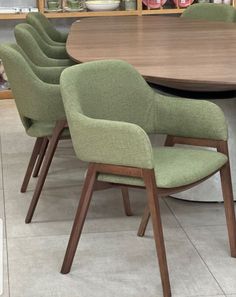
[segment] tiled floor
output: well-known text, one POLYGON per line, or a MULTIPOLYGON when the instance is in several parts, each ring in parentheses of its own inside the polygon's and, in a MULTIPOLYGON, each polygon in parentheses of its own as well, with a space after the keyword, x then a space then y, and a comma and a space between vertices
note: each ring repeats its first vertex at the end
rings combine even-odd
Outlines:
MULTIPOLYGON (((138 238, 136 234, 141 215, 145 204, 145 191, 130 190, 132 205, 134 216, 125 218, 122 207, 121 193, 117 190, 109 190, 95 193, 75 260, 70 274, 64 276, 59 273, 80 192, 86 165, 75 158, 70 140, 61 142, 57 151, 32 223, 28 225, 24 225, 24 218, 36 183, 35 179, 31 181, 27 193, 21 194, 19 190, 34 140, 26 136, 18 117, 13 101, 0 101, 0 134, 1 140, 0 215, 5 221, 4 297, 158 297, 162 296, 161 287, 152 233, 150 226, 146 237, 138 238)), ((173 297, 221 297, 226 296, 236 297, 236 259, 230 258, 223 208, 223 204, 195 203, 168 198, 161 201, 161 207, 173 297)))

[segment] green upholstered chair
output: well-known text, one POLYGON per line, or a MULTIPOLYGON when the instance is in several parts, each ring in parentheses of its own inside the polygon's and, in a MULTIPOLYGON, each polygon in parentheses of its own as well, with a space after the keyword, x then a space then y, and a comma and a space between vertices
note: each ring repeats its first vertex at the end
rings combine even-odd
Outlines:
POLYGON ((14 32, 17 43, 23 50, 33 63, 40 66, 47 66, 51 67, 58 66, 70 66, 75 64, 76 63, 69 59, 61 59, 51 58, 46 55, 40 47, 35 38, 25 27, 25 24, 19 24, 15 27, 14 32))
POLYGON ((21 189, 21 192, 25 192, 36 162, 37 158, 40 158, 40 152, 47 149, 36 187, 26 219, 26 223, 30 222, 39 197, 49 168, 58 142, 61 136, 70 136, 68 128, 66 126, 64 109, 61 97, 60 89, 59 85, 54 83, 58 80, 60 71, 53 68, 49 71, 48 67, 45 67, 45 72, 42 67, 32 66, 32 63, 28 63, 18 46, 14 45, 0 45, 0 55, 5 67, 19 114, 27 135, 36 138, 35 144, 21 189), (52 73, 49 72, 56 70, 55 74, 56 78, 52 81, 52 73))
MULTIPOLYGON (((39 67, 33 64, 30 60, 24 53, 20 47, 16 45, 0 45, 0 55, 4 65, 12 90, 20 117, 26 132, 30 136, 36 138, 35 144, 28 166, 20 192, 25 192, 33 171, 33 177, 37 176, 40 168, 39 177, 26 218, 25 222, 30 224, 45 181, 51 162, 59 140, 65 138, 70 138, 70 135, 65 117, 64 107, 62 101, 60 89, 58 82, 61 73, 64 67, 39 67)), ((126 215, 132 215, 130 205, 127 187, 121 187, 125 211, 126 215)), ((98 184, 97 189, 101 189, 98 184)))
POLYGON ((236 228, 227 144, 227 126, 223 112, 218 106, 210 102, 166 97, 156 93, 151 89, 139 73, 131 66, 125 62, 109 60, 85 63, 65 69, 61 76, 61 91, 74 148, 78 158, 89 163, 88 169, 61 272, 66 274, 70 271, 73 260, 91 199, 95 181, 107 184, 125 185, 130 187, 147 188, 148 208, 144 215, 138 235, 143 235, 149 216, 149 209, 151 214, 164 294, 165 297, 170 297, 171 295, 159 207, 158 197, 164 196, 186 190, 198 184, 220 170, 231 252, 232 257, 236 257, 236 228), (152 147, 148 135, 154 133, 167 134, 166 147, 152 147), (202 148, 172 147, 176 143, 190 144, 192 145, 214 147, 217 151, 202 148))
POLYGON ((27 14, 26 20, 28 24, 32 25, 38 32, 43 39, 49 44, 54 45, 61 45, 65 44, 68 36, 68 32, 62 32, 57 30, 53 25, 42 13, 38 12, 32 12, 27 14))
POLYGON ((28 32, 36 41, 41 50, 42 50, 47 57, 55 59, 69 59, 69 57, 66 51, 66 47, 64 46, 51 45, 47 43, 31 25, 24 23, 26 24, 20 24, 19 27, 23 30, 28 31, 28 32))
POLYGON ((194 19, 206 20, 213 21, 234 22, 235 20, 235 10, 232 6, 223 4, 205 3, 197 3, 199 4, 194 4, 190 6, 182 13, 181 17, 185 18, 194 19))

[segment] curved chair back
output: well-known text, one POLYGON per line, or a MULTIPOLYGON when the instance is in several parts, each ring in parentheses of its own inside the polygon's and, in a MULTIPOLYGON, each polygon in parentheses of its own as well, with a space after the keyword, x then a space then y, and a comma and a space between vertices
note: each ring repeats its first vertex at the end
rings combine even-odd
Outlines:
POLYGON ((40 66, 69 66, 74 65, 74 62, 68 59, 55 59, 47 57, 40 47, 35 38, 25 25, 26 24, 19 24, 15 27, 14 31, 15 37, 18 44, 23 50, 33 63, 40 66))
POLYGON ((52 24, 42 13, 38 12, 32 12, 27 14, 26 20, 28 24, 32 25, 38 32, 46 42, 52 45, 59 45, 65 43, 67 39, 68 35, 69 34, 65 32, 61 32, 55 29, 55 28, 52 24))
POLYGON ((69 59, 69 57, 67 54, 65 46, 62 46, 50 45, 44 41, 44 40, 35 29, 34 27, 28 24, 25 23, 20 25, 21 28, 30 33, 37 43, 38 45, 41 49, 47 56, 47 57, 55 59, 69 59))
POLYGON ((90 62, 71 67, 63 72, 61 77, 62 91, 70 89, 70 97, 66 91, 65 94, 64 103, 65 107, 70 106, 67 110, 68 121, 70 121, 72 111, 81 113, 86 116, 92 118, 127 122, 137 124, 146 131, 151 133, 155 129, 153 125, 155 114, 155 101, 154 99, 155 93, 147 84, 140 74, 131 66, 125 62, 116 60, 109 60, 107 61, 102 61, 90 62))
POLYGON ((61 119, 65 118, 65 115, 59 86, 43 82, 35 73, 21 53, 17 50, 15 46, 9 45, 0 45, 0 55, 4 65, 13 93, 17 107, 19 113, 26 131, 28 130, 34 121, 38 121, 51 123, 61 119))
POLYGON ((29 65, 35 74, 43 81, 50 84, 55 84, 59 85, 60 81, 60 76, 61 72, 67 67, 62 66, 48 67, 42 67, 34 64, 25 53, 22 49, 21 47, 16 44, 9 44, 10 47, 20 53, 29 65))
POLYGON ((197 3, 199 4, 194 4, 190 6, 182 13, 181 17, 192 19, 197 19, 213 21, 234 22, 235 20, 235 10, 232 6, 223 4, 205 3, 197 3))

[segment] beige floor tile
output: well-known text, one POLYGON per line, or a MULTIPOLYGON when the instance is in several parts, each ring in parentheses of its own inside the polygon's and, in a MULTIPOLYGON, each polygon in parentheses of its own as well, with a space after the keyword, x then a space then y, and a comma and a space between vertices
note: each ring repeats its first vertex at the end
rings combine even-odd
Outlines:
MULTIPOLYGON (((134 232, 113 232, 115 233, 83 234, 71 273, 67 275, 61 275, 59 272, 67 242, 67 237, 62 236, 56 237, 46 237, 9 239, 10 288, 12 297, 48 296, 66 297, 70 296, 77 297, 98 297, 103 296, 126 297, 161 296, 161 287, 153 238, 149 236, 144 238, 138 238, 134 232)), ((173 296, 192 296, 222 294, 221 290, 184 234, 180 229, 170 229, 165 231, 167 249, 173 296)))
MULTIPOLYGON (((23 179, 28 163, 30 155, 31 154, 25 153, 20 153, 16 154, 3 154, 3 178, 4 190, 8 191, 9 190, 13 191, 14 190, 16 191, 20 191, 20 189, 23 179)), ((29 184, 29 189, 33 189, 35 186, 35 179, 32 179, 29 184)))
POLYGON ((4 247, 3 254, 3 295, 2 293, 1 297, 9 297, 9 291, 8 274, 8 266, 7 255, 6 242, 4 239, 4 245, 3 249, 4 247))
POLYGON ((14 132, 5 131, 1 132, 1 133, 2 153, 7 154, 16 153, 14 154, 23 153, 31 153, 35 142, 35 138, 27 136, 25 132, 24 131, 20 132, 16 132, 13 130, 14 132))
POLYGON ((178 199, 167 197, 165 200, 168 205, 175 215, 178 220, 182 226, 204 226, 225 225, 226 223, 224 209, 224 203, 203 203, 186 201, 178 199))
MULTIPOLYGON (((87 164, 78 160, 76 158, 72 147, 66 147, 60 146, 56 152, 47 177, 45 184, 45 188, 73 185, 83 182, 85 172, 87 164)), ((3 154, 3 161, 4 183, 4 190, 12 190, 19 191, 24 177, 31 153, 25 153, 21 152, 19 153, 3 154)), ((38 179, 31 178, 29 185, 29 190, 33 190, 38 179)))
MULTIPOLYGON (((81 187, 70 186, 64 187, 65 186, 54 189, 45 189, 43 192, 31 224, 25 224, 24 219, 32 197, 32 190, 24 194, 12 191, 5 192, 6 202, 6 212, 8 237, 34 236, 51 235, 64 235, 69 234, 77 207, 81 190, 81 187)), ((142 214, 146 204, 146 200, 145 191, 139 190, 130 190, 130 194, 131 204, 134 215, 128 218, 124 214, 121 191, 118 189, 110 189, 110 190, 95 192, 93 196, 85 226, 85 232, 102 232, 128 230, 137 230, 141 219, 142 214)), ((175 228, 180 227, 165 203, 161 200, 161 210, 164 227, 171 227, 175 228)), ((148 227, 151 228, 151 223, 148 227)))
POLYGON ((1 101, 0 112, 0 132, 8 132, 9 134, 10 135, 13 131, 13 133, 20 132, 24 131, 24 128, 20 120, 19 114, 18 113, 16 109, 14 100, 3 100, 5 101, 1 101))
POLYGON ((226 226, 215 226, 213 227, 200 227, 194 228, 190 227, 185 229, 191 240, 196 247, 205 262, 226 294, 236 294, 236 259, 230 257, 228 239, 227 233, 226 226))

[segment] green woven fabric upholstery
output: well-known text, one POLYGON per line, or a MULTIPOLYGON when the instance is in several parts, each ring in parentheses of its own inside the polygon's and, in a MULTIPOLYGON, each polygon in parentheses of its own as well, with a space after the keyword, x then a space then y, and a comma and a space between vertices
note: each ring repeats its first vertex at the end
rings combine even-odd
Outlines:
POLYGON ((64 46, 58 45, 60 46, 55 45, 51 45, 47 43, 31 25, 27 24, 20 24, 20 27, 25 30, 29 32, 36 41, 38 45, 41 49, 49 58, 60 59, 69 59, 69 57, 66 51, 66 47, 64 46))
MULTIPOLYGON (((153 148, 153 154, 155 174, 157 186, 160 188, 172 188, 187 185, 198 181, 208 176, 224 165, 227 161, 227 156, 223 155, 223 154, 207 150, 200 149, 194 150, 195 149, 177 148, 160 147, 156 148, 153 148)), ((115 183, 139 186, 144 186, 143 180, 138 178, 104 174, 100 174, 97 180, 115 183)))
POLYGON ((60 76, 62 72, 66 67, 64 66, 46 67, 42 67, 34 64, 28 57, 24 52, 21 47, 20 47, 16 44, 9 44, 8 46, 14 49, 20 53, 24 58, 30 66, 33 71, 40 79, 41 80, 50 84, 59 84, 60 82, 60 76))
MULTIPOLYGON (((68 68, 61 74, 61 88, 63 100, 74 147, 78 158, 84 161, 144 168, 155 168, 158 186, 165 187, 174 187, 189 184, 205 177, 219 169, 227 160, 226 155, 208 150, 202 150, 167 148, 152 148, 148 133, 161 133, 182 136, 206 138, 222 140, 227 139, 227 128, 224 116, 220 108, 212 103, 205 101, 185 100, 178 98, 170 98, 159 95, 152 90, 138 72, 131 66, 125 62, 112 60, 86 63, 68 68)), ((99 179, 119 183, 121 177, 100 175, 99 179)), ((140 185, 141 180, 123 178, 126 184, 140 185)))
POLYGON ((223 4, 203 3, 197 3, 199 4, 194 4, 189 6, 182 14, 181 17, 192 19, 196 19, 214 21, 234 22, 235 20, 235 10, 232 6, 223 4))
POLYGON ((41 66, 51 67, 56 66, 70 66, 75 64, 76 63, 69 59, 61 59, 49 58, 42 50, 39 46, 33 35, 27 30, 25 28, 24 24, 19 24, 15 27, 14 32, 17 43, 31 60, 34 64, 41 66))
POLYGON ((48 136, 52 134, 52 130, 56 121, 65 118, 65 114, 60 91, 59 85, 46 83, 37 76, 34 71, 21 54, 16 47, 9 45, 0 45, 0 56, 3 61, 4 65, 12 90, 18 111, 27 134, 31 136, 38 137, 48 136))
POLYGON ((160 95, 156 95, 156 109, 155 131, 160 134, 165 134, 186 137, 202 138, 206 139, 221 140, 228 140, 228 130, 227 125, 223 111, 215 104, 211 102, 203 100, 196 100, 173 97, 169 97, 160 95))
POLYGON ((61 45, 65 44, 68 36, 68 32, 61 32, 56 29, 52 24, 42 13, 38 12, 32 12, 27 14, 26 19, 27 23, 31 25, 37 30, 39 34, 48 44, 55 45, 61 45))

